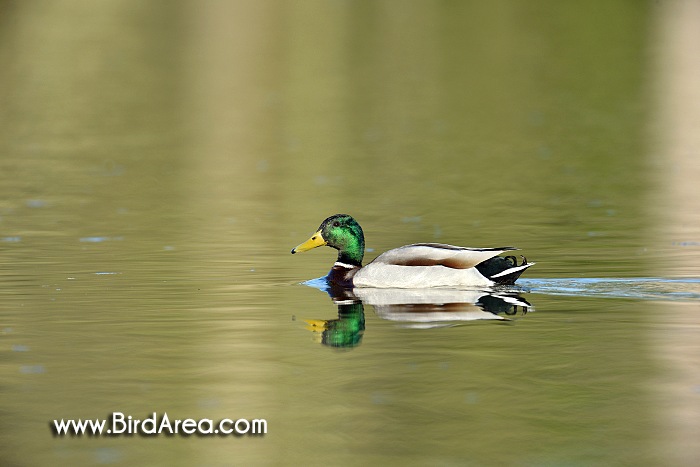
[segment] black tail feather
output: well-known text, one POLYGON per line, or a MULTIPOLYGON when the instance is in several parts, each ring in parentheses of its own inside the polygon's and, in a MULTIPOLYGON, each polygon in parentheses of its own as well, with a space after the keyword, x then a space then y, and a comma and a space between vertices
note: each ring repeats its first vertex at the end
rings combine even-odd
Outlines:
POLYGON ((526 257, 522 257, 523 261, 519 265, 516 256, 506 256, 504 257, 494 257, 481 263, 476 266, 477 270, 484 276, 492 280, 499 285, 512 285, 528 267, 535 263, 527 263, 526 257), (521 269, 517 269, 508 274, 500 275, 509 269, 521 267, 521 269))

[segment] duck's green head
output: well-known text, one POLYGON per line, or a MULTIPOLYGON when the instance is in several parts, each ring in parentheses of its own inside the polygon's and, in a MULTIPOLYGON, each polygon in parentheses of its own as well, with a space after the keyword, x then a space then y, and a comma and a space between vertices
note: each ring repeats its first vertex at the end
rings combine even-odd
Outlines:
POLYGON ((339 262, 360 266, 364 253, 364 235, 362 229, 355 219, 349 215, 343 214, 336 214, 323 221, 318 230, 310 239, 294 248, 291 252, 293 254, 306 251, 317 247, 326 245, 339 250, 338 259, 339 262))

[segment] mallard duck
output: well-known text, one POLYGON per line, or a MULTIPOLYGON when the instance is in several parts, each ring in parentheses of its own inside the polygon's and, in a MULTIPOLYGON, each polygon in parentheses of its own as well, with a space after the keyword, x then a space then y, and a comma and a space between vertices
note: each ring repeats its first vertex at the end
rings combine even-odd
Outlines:
POLYGON ((326 218, 310 239, 291 250, 292 255, 322 246, 328 246, 338 250, 338 257, 325 279, 330 283, 345 287, 406 288, 492 286, 502 284, 513 284, 523 271, 533 265, 523 257, 520 265, 514 256, 499 257, 498 254, 518 249, 513 247, 485 248, 471 248, 435 243, 420 243, 408 245, 387 251, 363 267, 362 263, 365 247, 363 230, 352 216, 345 214, 337 214, 326 218))

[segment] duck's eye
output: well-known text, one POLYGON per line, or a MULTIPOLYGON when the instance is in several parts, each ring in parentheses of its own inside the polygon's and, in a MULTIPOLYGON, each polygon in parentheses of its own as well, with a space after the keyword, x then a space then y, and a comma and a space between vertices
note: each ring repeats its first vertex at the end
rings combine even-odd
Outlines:
POLYGON ((333 224, 334 227, 338 227, 340 226, 340 222, 339 221, 335 221, 333 224))

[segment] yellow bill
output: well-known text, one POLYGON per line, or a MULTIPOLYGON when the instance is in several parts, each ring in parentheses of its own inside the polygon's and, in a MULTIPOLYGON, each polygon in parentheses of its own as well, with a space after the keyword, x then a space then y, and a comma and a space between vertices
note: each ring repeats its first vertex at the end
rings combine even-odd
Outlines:
POLYGON ((328 322, 327 320, 304 320, 307 324, 308 325, 304 327, 308 330, 317 332, 321 332, 325 330, 328 322))
POLYGON ((314 248, 327 245, 327 242, 323 238, 321 231, 319 230, 308 240, 291 250, 291 254, 307 251, 314 248))

